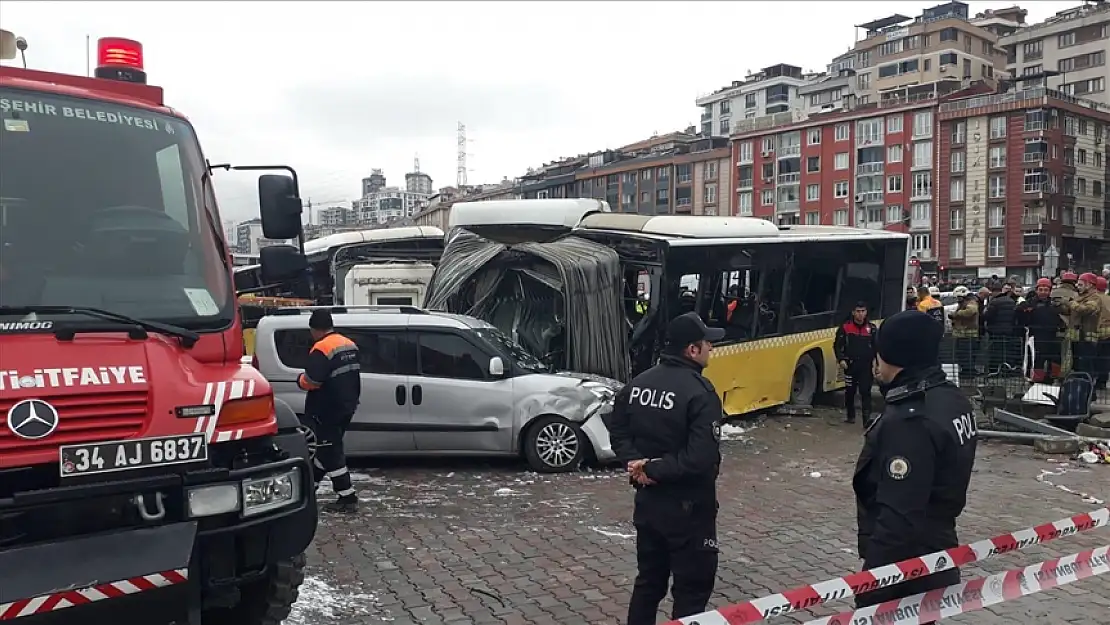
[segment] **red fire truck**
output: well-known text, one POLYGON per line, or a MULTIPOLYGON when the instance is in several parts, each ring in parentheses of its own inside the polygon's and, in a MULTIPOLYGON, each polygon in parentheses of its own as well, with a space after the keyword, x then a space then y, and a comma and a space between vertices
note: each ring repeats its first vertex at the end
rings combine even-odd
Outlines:
MULTIPOLYGON (((163 103, 163 89, 146 84, 142 45, 130 39, 100 39, 95 77, 56 74, 9 65, 0 68, 0 621, 28 625, 53 622, 236 625, 276 625, 288 616, 304 574, 304 553, 318 525, 307 441, 292 410, 275 401, 270 387, 255 369, 242 365, 243 331, 232 282, 231 263, 205 160, 189 121, 163 103)), ((259 189, 264 233, 268 238, 293 239, 302 236, 295 174, 260 176, 259 189)), ((274 246, 261 257, 265 272, 276 281, 306 270, 303 254, 296 246, 274 246)), ((0 30, 0 50, 8 60, 27 49, 26 42, 0 30)))

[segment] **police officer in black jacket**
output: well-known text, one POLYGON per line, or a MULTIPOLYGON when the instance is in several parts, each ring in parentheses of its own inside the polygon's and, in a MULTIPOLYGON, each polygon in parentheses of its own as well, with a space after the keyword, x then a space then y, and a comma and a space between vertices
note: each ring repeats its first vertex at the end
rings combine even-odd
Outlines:
POLYGON ((618 395, 607 423, 613 447, 620 461, 625 462, 636 490, 634 520, 637 533, 638 573, 629 607, 627 625, 654 625, 660 601, 665 597, 669 579, 673 574, 673 620, 704 612, 714 587, 718 561, 716 480, 720 462, 719 442, 722 407, 714 387, 701 373, 708 362, 712 342, 724 338, 725 330, 707 327, 695 312, 678 316, 668 324, 666 345, 658 364, 631 380, 618 395))
POLYGON ((873 376, 873 362, 875 354, 874 339, 877 332, 876 326, 868 320, 868 303, 861 301, 855 305, 850 318, 837 329, 834 340, 834 353, 841 371, 845 377, 846 387, 845 391, 846 423, 855 423, 855 397, 859 395, 864 428, 870 424, 871 416, 873 376))
MULTIPOLYGON (((976 452, 977 430, 971 403, 955 385, 948 381, 939 364, 939 346, 945 329, 924 313, 906 310, 891 317, 880 326, 876 339, 877 355, 876 376, 885 395, 886 409, 867 432, 853 479, 858 515, 858 550, 865 570, 957 546, 956 520, 964 508, 976 452)), ((959 569, 952 569, 857 596, 858 608, 959 583, 959 569)))

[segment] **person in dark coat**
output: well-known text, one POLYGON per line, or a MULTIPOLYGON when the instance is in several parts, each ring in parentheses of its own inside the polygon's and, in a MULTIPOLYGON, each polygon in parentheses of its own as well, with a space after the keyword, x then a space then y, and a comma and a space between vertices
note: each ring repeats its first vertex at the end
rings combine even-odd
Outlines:
MULTIPOLYGON (((971 403, 955 384, 949 381, 939 363, 939 351, 944 329, 926 314, 906 310, 885 320, 876 337, 876 377, 885 396, 886 408, 866 434, 853 479, 858 518, 858 548, 864 570, 895 563, 960 545, 955 523, 965 507, 977 447, 977 427, 971 403)), ((909 596, 958 583, 961 577, 956 568, 856 596, 858 608, 909 596)))
POLYGON ((1015 334, 1015 314, 1016 302, 1012 295, 998 283, 997 289, 992 291, 983 316, 983 325, 988 337, 988 371, 995 372, 1002 370, 1005 364, 1016 368, 1020 349, 1015 334))
POLYGON ((871 395, 873 383, 874 337, 877 331, 876 326, 868 320, 868 306, 866 302, 858 302, 852 312, 851 318, 837 328, 834 340, 834 353, 841 371, 845 377, 846 388, 845 393, 846 423, 855 423, 855 398, 859 395, 863 426, 870 425, 872 400, 871 395))
POLYGON ((1035 382, 1051 383, 1060 373, 1062 361, 1061 336, 1066 327, 1060 315, 1061 311, 1059 306, 1052 298, 1053 282, 1048 278, 1041 278, 1037 282, 1033 293, 1021 304, 1015 308, 1015 321, 1032 340, 1031 350, 1027 345, 1028 360, 1025 375, 1035 382))

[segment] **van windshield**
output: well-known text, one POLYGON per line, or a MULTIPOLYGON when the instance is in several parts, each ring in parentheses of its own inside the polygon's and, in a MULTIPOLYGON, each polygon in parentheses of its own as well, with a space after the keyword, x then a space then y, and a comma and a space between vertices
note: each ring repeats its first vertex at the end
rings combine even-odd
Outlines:
MULTIPOLYGON (((98 308, 145 320, 156 320, 196 330, 227 328, 234 318, 234 296, 219 238, 214 202, 204 180, 205 166, 191 126, 181 119, 121 104, 4 88, 0 94, 0 307, 66 306, 98 308)), ((10 321, 23 315, 6 315, 0 308, 0 321, 10 321)))
POLYGON ((528 352, 516 342, 496 328, 480 328, 475 330, 476 334, 490 343, 505 357, 512 361, 518 368, 535 373, 543 373, 548 371, 548 367, 540 360, 528 352))

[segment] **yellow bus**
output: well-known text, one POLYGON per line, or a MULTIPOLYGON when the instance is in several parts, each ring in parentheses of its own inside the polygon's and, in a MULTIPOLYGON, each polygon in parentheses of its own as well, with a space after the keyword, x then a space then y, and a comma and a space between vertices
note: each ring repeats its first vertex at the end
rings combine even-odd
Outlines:
MULTIPOLYGON (((624 277, 618 310, 594 312, 627 317, 630 376, 653 365, 663 345, 667 321, 679 314, 695 310, 709 325, 725 329, 726 337, 716 345, 706 375, 714 384, 729 415, 739 415, 784 405, 811 405, 816 395, 843 387, 832 348, 835 332, 858 302, 866 302, 874 321, 903 310, 910 252, 908 235, 889 231, 828 226, 775 225, 763 219, 735 217, 644 215, 610 212, 607 203, 590 200, 520 200, 454 205, 450 225, 513 248, 521 239, 554 241, 571 236, 617 254, 624 277), (523 237, 526 232, 544 235, 523 237)), ((523 321, 501 309, 490 323, 515 325, 504 330, 517 337, 523 321)), ((568 332, 589 332, 588 324, 581 324, 568 332)), ((449 244, 440 269, 448 269, 449 244)), ((504 267, 512 255, 491 262, 504 267)))

